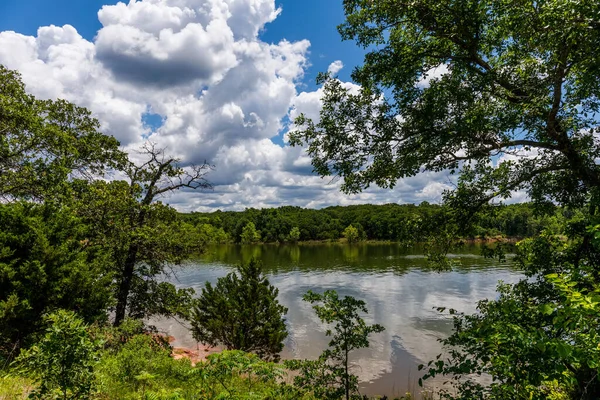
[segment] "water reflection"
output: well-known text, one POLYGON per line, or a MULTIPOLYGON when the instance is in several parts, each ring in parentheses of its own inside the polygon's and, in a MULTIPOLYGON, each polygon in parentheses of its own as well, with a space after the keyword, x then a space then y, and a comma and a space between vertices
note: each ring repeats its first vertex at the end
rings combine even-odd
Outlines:
MULTIPOLYGON (((469 313, 474 312, 478 300, 496 297, 495 288, 498 281, 515 282, 521 275, 512 268, 510 260, 500 263, 480 257, 476 246, 464 247, 451 255, 461 263, 453 272, 439 273, 429 270, 420 248, 407 248, 394 244, 381 245, 367 244, 355 246, 330 244, 326 245, 270 246, 220 246, 213 248, 201 258, 180 269, 176 284, 181 287, 191 287, 200 292, 206 281, 213 282, 233 270, 234 265, 254 257, 263 261, 269 280, 280 289, 279 301, 288 308, 287 322, 289 334, 283 356, 289 358, 316 358, 327 345, 323 327, 309 305, 302 301, 302 295, 309 289, 321 292, 327 289, 336 289, 341 296, 350 295, 367 301, 369 313, 366 319, 371 323, 379 323, 387 329, 383 332, 372 336, 371 347, 355 352, 353 359, 366 394, 403 394, 408 388, 413 387, 420 374, 416 365, 429 361, 442 352, 438 339, 451 333, 452 323, 449 317, 436 311, 435 307, 446 307, 469 313)), ((195 347, 196 343, 185 328, 173 321, 158 321, 157 325, 177 338, 177 346, 195 347)))

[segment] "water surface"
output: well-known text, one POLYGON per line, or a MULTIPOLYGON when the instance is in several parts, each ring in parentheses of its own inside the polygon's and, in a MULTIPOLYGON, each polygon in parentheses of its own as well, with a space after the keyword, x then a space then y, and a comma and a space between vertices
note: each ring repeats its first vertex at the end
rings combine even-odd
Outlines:
MULTIPOLYGON (((371 323, 378 323, 387 328, 383 333, 372 335, 370 348, 355 351, 351 358, 362 383, 362 392, 368 394, 400 395, 411 389, 416 389, 416 380, 421 376, 416 367, 444 352, 437 339, 448 336, 452 330, 452 319, 434 309, 438 307, 453 308, 461 312, 475 313, 477 300, 496 297, 496 285, 499 280, 509 283, 517 281, 521 276, 513 266, 509 256, 505 263, 483 258, 475 245, 466 246, 448 255, 460 264, 453 271, 440 273, 429 270, 421 247, 407 248, 398 244, 361 244, 357 245, 337 244, 300 245, 220 246, 212 247, 201 257, 177 270, 177 278, 172 281, 179 287, 192 287, 199 293, 206 282, 212 282, 234 270, 236 264, 247 261, 253 257, 262 260, 270 282, 279 288, 279 301, 289 309, 287 316, 288 336, 283 354, 283 358, 316 358, 326 346, 328 341, 324 334, 325 328, 320 322, 309 304, 302 301, 302 295, 309 289, 318 292, 334 288, 341 296, 350 295, 366 301, 369 312, 365 319, 371 323)), ((176 337, 175 346, 196 347, 196 343, 187 329, 176 321, 157 321, 158 328, 176 337)), ((433 386, 441 382, 429 382, 433 386)))

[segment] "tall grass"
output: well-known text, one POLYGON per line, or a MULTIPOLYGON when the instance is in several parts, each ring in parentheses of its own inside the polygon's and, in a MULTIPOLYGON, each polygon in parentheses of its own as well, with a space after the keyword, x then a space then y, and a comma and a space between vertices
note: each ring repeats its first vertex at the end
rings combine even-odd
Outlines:
POLYGON ((19 400, 27 398, 29 394, 33 388, 32 381, 27 378, 11 374, 0 375, 0 400, 19 400))

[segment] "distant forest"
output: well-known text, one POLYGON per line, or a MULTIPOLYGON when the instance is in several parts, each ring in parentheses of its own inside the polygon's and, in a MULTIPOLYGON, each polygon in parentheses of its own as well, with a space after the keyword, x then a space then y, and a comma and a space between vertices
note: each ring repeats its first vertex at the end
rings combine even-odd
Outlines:
MULTIPOLYGON (((230 211, 218 211, 207 213, 196 212, 180 214, 181 217, 199 237, 199 241, 226 243, 263 243, 337 240, 341 238, 353 240, 402 241, 412 241, 424 239, 446 221, 447 209, 442 206, 424 202, 419 205, 407 204, 363 205, 337 206, 320 209, 307 209, 293 206, 265 209, 250 208, 240 212, 230 211), (355 228, 355 233, 347 231, 349 226, 355 228)), ((515 204, 494 206, 479 214, 467 230, 460 235, 465 239, 507 237, 505 238, 521 238, 533 236, 545 228, 551 229, 572 216, 573 211, 557 207, 551 212, 538 213, 532 203, 515 204)))

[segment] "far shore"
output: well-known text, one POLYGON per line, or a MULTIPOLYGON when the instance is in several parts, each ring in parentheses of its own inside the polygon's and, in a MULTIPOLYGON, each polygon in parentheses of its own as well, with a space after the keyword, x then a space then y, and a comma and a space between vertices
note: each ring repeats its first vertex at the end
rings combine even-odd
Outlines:
MULTIPOLYGON (((348 240, 344 238, 340 238, 338 239, 332 239, 312 240, 292 242, 287 241, 283 242, 266 242, 244 243, 235 243, 231 242, 215 244, 216 245, 243 245, 247 246, 258 245, 274 246, 281 245, 300 245, 298 246, 309 245, 338 244, 360 245, 361 244, 384 245, 394 244, 403 245, 407 245, 424 244, 424 242, 411 242, 403 241, 381 240, 362 240, 354 242, 348 242, 348 240)), ((501 243, 516 243, 525 238, 519 237, 508 237, 497 236, 493 237, 462 238, 456 239, 456 245, 465 244, 501 243)))

